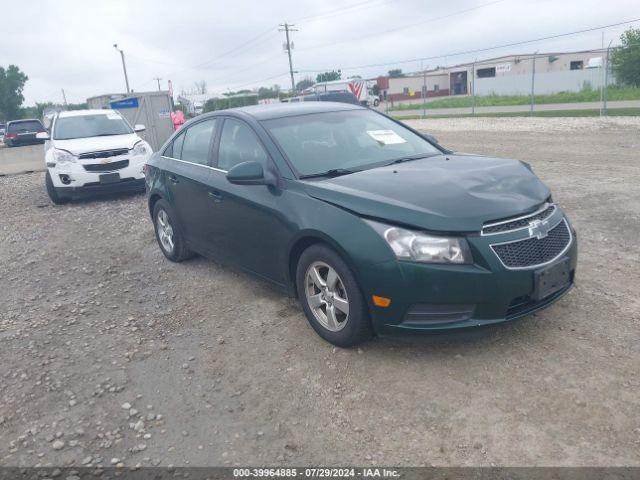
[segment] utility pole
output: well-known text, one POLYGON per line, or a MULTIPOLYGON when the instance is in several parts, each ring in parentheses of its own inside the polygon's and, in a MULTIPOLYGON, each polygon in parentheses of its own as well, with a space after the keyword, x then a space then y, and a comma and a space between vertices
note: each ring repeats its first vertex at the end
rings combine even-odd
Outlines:
POLYGON ((289 32, 297 31, 299 30, 292 28, 296 25, 285 22, 284 24, 280 24, 281 29, 280 27, 279 31, 285 31, 286 39, 286 43, 285 50, 287 51, 288 57, 290 74, 291 82, 292 93, 296 92, 295 91, 294 70, 293 72, 291 49, 293 48, 293 44, 290 40, 289 32))
POLYGON ((423 71, 423 83, 422 90, 423 106, 422 111, 423 109, 423 118, 426 118, 426 108, 427 92, 426 71, 421 61, 421 68, 423 71))
POLYGON ((535 70, 536 56, 538 52, 537 50, 533 55, 532 62, 532 69, 531 90, 531 97, 530 114, 533 115, 535 99, 534 97, 535 85, 535 70))
POLYGON ((473 63, 472 70, 472 81, 471 85, 472 91, 472 115, 475 115, 476 99, 476 63, 477 59, 475 59, 473 63))
POLYGON ((163 79, 159 77, 154 77, 154 80, 158 81, 157 82, 158 87, 158 91, 161 91, 161 88, 160 81, 163 79))
POLYGON ((65 92, 64 89, 61 89, 64 105, 66 106, 68 105, 65 92))
POLYGON ((125 78, 126 88, 126 92, 128 95, 131 91, 129 87, 128 77, 126 67, 125 59, 123 50, 119 49, 117 44, 113 44, 114 48, 120 53, 121 57, 124 74, 125 78))
POLYGON ((603 109, 603 113, 606 117, 607 113, 607 98, 608 88, 609 66, 609 59, 611 44, 613 40, 611 40, 608 46, 606 51, 605 64, 605 73, 604 86, 603 109))

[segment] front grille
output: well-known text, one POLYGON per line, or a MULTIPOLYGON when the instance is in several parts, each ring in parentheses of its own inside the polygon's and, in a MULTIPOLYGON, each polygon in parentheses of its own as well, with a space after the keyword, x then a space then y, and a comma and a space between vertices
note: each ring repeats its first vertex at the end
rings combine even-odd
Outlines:
POLYGON ((77 157, 80 159, 90 159, 109 158, 123 155, 127 155, 130 151, 127 149, 116 149, 114 150, 98 151, 81 154, 77 157))
POLYGON ((124 168, 129 165, 129 160, 122 160, 114 162, 101 164, 89 164, 83 165, 84 169, 89 172, 102 172, 119 170, 124 168))
POLYGON ((549 205, 548 207, 541 211, 530 216, 519 217, 510 221, 508 220, 497 223, 493 222, 483 227, 482 233, 483 235, 499 233, 515 230, 527 227, 529 223, 535 220, 542 220, 551 216, 556 209, 555 205, 549 205))
POLYGON ((546 263, 553 260, 561 254, 569 244, 571 238, 571 234, 567 225, 566 221, 563 220, 551 229, 546 237, 539 239, 535 237, 503 244, 492 245, 493 250, 498 256, 504 265, 509 268, 526 268, 546 263))

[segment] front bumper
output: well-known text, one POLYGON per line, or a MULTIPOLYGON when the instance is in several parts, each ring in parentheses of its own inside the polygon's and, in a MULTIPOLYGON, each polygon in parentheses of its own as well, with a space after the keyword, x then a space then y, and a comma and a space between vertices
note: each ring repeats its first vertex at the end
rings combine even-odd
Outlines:
POLYGON ((65 187, 56 187, 56 191, 60 196, 68 198, 80 198, 121 193, 126 193, 141 192, 145 191, 145 180, 137 178, 123 178, 118 182, 105 184, 95 183, 89 183, 81 186, 65 187))
POLYGON ((143 168, 149 156, 124 157, 114 157, 110 162, 102 164, 97 160, 83 160, 70 163, 48 165, 48 169, 54 187, 60 196, 71 198, 101 194, 141 191, 145 190, 145 184, 143 168), (119 175, 119 181, 111 183, 104 183, 101 179, 101 175, 109 175, 114 173, 119 175), (101 171, 88 171, 87 167, 92 170, 100 167, 101 171), (116 168, 123 162, 127 164, 122 168, 116 168))
POLYGON ((386 308, 378 307, 370 303, 370 310, 374 328, 380 335, 413 332, 435 332, 490 325, 516 319, 551 305, 569 291, 574 285, 578 251, 574 231, 570 243, 562 255, 550 265, 568 259, 570 280, 566 287, 540 300, 535 300, 535 272, 540 268, 514 269, 505 268, 490 246, 496 240, 481 236, 467 237, 476 263, 469 265, 445 265, 392 261, 366 267, 362 273, 365 294, 369 300, 374 295, 391 298, 391 305, 386 308))

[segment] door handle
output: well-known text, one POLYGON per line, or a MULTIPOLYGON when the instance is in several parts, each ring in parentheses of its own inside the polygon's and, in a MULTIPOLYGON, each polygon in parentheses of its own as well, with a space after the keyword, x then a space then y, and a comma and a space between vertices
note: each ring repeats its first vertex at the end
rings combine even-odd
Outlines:
POLYGON ((174 175, 170 175, 169 178, 170 181, 175 184, 179 183, 179 179, 174 175))
POLYGON ((223 195, 218 191, 209 191, 208 194, 209 198, 210 198, 215 202, 217 203, 222 201, 223 197, 223 195))

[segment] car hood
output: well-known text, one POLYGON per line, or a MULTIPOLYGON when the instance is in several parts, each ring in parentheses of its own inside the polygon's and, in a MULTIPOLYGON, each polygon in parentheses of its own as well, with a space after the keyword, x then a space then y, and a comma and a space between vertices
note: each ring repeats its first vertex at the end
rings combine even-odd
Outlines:
POLYGON ((525 163, 514 160, 459 154, 436 156, 368 170, 320 181, 305 181, 307 192, 310 196, 333 204, 364 216, 434 231, 460 232, 480 231, 483 223, 516 215, 533 210, 550 196, 550 192, 525 163))
POLYGON ((65 150, 75 155, 91 152, 126 148, 131 149, 137 142, 141 140, 137 134, 133 133, 131 134, 82 138, 66 140, 54 140, 54 147, 60 149, 65 150))

